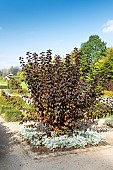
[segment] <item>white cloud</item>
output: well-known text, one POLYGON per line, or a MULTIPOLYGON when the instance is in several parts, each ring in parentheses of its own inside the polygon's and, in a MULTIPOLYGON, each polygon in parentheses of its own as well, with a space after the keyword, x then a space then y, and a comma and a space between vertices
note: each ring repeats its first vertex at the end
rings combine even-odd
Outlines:
POLYGON ((107 21, 107 22, 104 26, 103 30, 101 31, 104 33, 113 33, 113 20, 111 20, 107 21))

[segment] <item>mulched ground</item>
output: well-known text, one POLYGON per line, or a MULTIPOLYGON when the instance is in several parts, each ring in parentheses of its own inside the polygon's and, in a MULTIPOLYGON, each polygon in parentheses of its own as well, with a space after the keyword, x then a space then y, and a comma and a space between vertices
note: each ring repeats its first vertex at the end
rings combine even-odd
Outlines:
MULTIPOLYGON (((31 142, 27 142, 30 146, 31 151, 37 153, 39 155, 45 154, 48 155, 46 154, 61 152, 72 151, 76 149, 85 149, 95 147, 96 146, 89 145, 88 145, 84 148, 68 148, 70 149, 64 148, 59 148, 52 150, 49 149, 44 146, 39 147, 39 148, 34 147, 29 143, 31 142)), ((109 143, 105 141, 103 142, 102 142, 97 145, 96 144, 97 148, 99 146, 105 146, 109 145, 109 143)))

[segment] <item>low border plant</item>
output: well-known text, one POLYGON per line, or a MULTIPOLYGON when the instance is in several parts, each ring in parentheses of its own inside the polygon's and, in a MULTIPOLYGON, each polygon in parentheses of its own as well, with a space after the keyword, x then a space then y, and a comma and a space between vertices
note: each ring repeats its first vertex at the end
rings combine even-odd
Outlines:
POLYGON ((37 127, 29 127, 25 126, 22 130, 21 133, 22 137, 23 137, 29 141, 33 147, 40 148, 42 146, 43 146, 49 149, 49 150, 53 150, 61 148, 61 149, 66 148, 66 149, 73 148, 84 148, 88 145, 93 145, 91 146, 98 145, 100 143, 105 141, 105 137, 102 136, 98 133, 88 129, 87 131, 77 131, 72 133, 74 134, 68 135, 69 134, 64 135, 60 135, 58 136, 55 132, 51 133, 53 135, 49 136, 48 136, 46 132, 42 131, 37 131, 37 127))

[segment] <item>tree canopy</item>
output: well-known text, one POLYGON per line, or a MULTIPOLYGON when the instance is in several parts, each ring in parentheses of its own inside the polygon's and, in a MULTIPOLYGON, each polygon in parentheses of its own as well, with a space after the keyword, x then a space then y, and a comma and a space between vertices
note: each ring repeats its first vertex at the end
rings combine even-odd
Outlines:
POLYGON ((100 37, 97 35, 92 35, 88 38, 90 39, 86 42, 81 44, 81 49, 80 47, 81 55, 81 64, 83 68, 88 64, 91 63, 93 64, 100 59, 106 56, 107 49, 106 44, 106 42, 102 41, 100 37))
POLYGON ((113 86, 113 47, 112 47, 110 48, 109 48, 107 53, 106 56, 99 60, 95 63, 95 71, 96 73, 101 72, 105 73, 106 72, 107 73, 106 76, 107 74, 106 78, 107 84, 105 85, 109 86, 109 89, 112 88, 110 86, 113 86))
POLYGON ((14 75, 16 75, 21 69, 17 66, 13 67, 15 66, 10 66, 12 67, 8 70, 14 75))

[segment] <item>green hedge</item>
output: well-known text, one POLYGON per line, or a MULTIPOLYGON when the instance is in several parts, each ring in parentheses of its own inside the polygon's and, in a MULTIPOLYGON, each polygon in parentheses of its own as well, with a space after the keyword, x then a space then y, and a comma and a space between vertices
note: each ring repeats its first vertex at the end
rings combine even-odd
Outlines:
POLYGON ((8 89, 8 86, 6 85, 0 85, 0 89, 8 89))
POLYGON ((6 111, 11 109, 11 106, 9 106, 1 105, 0 108, 0 114, 2 114, 6 112, 8 112, 6 111))
POLYGON ((15 108, 13 108, 10 106, 1 105, 0 108, 0 113, 7 122, 12 122, 19 121, 21 119, 22 113, 19 109, 15 108))
POLYGON ((14 122, 20 120, 22 114, 21 111, 20 111, 17 109, 10 109, 12 110, 7 110, 5 113, 4 117, 7 122, 14 122))
POLYGON ((31 106, 26 103, 21 97, 17 96, 0 96, 0 115, 2 115, 2 116, 6 121, 11 122, 19 121, 21 120, 21 116, 23 115, 21 111, 19 110, 21 107, 25 108, 29 110, 31 106))
POLYGON ((8 106, 6 105, 8 105, 8 101, 7 100, 4 96, 0 96, 0 107, 2 107, 2 105, 8 106))

